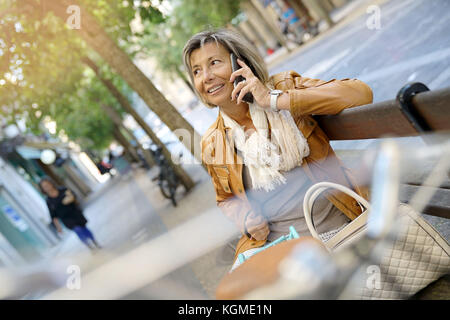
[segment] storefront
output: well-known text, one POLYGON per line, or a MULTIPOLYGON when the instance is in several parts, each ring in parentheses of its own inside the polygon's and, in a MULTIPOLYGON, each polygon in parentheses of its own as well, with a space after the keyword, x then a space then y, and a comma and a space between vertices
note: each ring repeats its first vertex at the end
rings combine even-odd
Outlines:
POLYGON ((0 265, 7 265, 9 266, 34 261, 44 256, 46 251, 51 247, 57 244, 59 240, 49 227, 50 220, 47 207, 44 200, 34 188, 19 174, 15 170, 12 166, 0 158, 0 231, 1 235, 0 240, 0 265))
MULTIPOLYGON (((20 262, 24 261, 31 262, 40 258, 42 250, 46 248, 45 244, 39 238, 36 233, 25 220, 23 217, 23 213, 17 205, 7 194, 3 188, 0 191, 0 232, 10 245, 6 251, 10 252, 12 247, 21 257, 20 262)), ((9 261, 1 261, 2 265, 9 264, 13 264, 18 257, 14 253, 9 261)))

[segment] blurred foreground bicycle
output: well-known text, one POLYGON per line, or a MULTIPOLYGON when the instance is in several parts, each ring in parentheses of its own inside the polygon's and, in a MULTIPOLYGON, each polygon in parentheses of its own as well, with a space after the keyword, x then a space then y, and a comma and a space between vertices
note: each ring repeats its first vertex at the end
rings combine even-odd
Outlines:
MULTIPOLYGON (((440 277, 450 273, 450 245, 416 212, 422 212, 426 203, 430 201, 433 192, 431 187, 440 185, 447 177, 450 167, 450 142, 445 143, 402 154, 398 146, 391 140, 382 143, 377 153, 372 176, 372 205, 360 201, 368 212, 354 220, 352 234, 356 237, 342 246, 337 240, 328 244, 315 234, 312 221, 308 221, 305 210, 305 217, 315 238, 290 240, 274 246, 268 246, 247 259, 242 259, 242 264, 223 279, 217 290, 217 298, 222 299, 403 299, 407 298, 440 277), (399 189, 401 172, 411 169, 424 158, 438 155, 439 160, 419 191, 410 201, 408 205, 399 204, 399 189), (248 274, 255 274, 259 279, 248 280, 248 274), (270 270, 263 270, 263 264, 270 270), (361 223, 358 219, 368 219, 361 223), (233 285, 239 282, 239 286, 233 285)), ((305 196, 305 204, 319 194, 334 185, 326 182, 313 186, 305 196)))

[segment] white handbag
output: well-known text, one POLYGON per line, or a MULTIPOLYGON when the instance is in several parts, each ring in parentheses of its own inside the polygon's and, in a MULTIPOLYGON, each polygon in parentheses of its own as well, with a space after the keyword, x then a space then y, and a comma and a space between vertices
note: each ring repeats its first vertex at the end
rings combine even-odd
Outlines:
MULTIPOLYGON (((397 218, 394 223, 398 230, 396 238, 383 247, 379 255, 378 265, 362 265, 352 281, 352 293, 350 297, 356 299, 404 299, 410 297, 429 284, 444 275, 450 273, 450 247, 448 243, 433 227, 408 205, 399 203, 397 218), (379 272, 378 277, 373 277, 373 272, 379 272)), ((305 219, 309 230, 313 237, 322 241, 329 251, 333 253, 343 249, 362 238, 367 231, 368 213, 371 205, 363 198, 350 189, 338 184, 327 182, 320 182, 310 187, 306 193, 303 204, 305 219), (330 188, 339 190, 353 197, 365 209, 362 214, 327 239, 317 233, 312 220, 312 208, 315 200, 321 193, 330 188)))

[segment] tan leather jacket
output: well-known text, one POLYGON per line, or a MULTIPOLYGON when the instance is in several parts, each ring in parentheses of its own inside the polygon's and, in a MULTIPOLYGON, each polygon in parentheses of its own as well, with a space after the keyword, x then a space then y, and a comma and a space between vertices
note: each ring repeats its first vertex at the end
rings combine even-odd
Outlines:
MULTIPOLYGON (((303 163, 303 168, 312 182, 327 181, 336 182, 351 188, 364 197, 368 198, 367 190, 359 187, 355 183, 348 170, 342 164, 330 146, 328 138, 311 115, 337 114, 344 109, 372 103, 373 96, 371 88, 361 81, 354 79, 346 79, 325 81, 303 77, 292 70, 274 75, 270 79, 270 85, 277 89, 289 92, 290 101, 290 111, 299 129, 307 140, 310 149, 310 153, 303 163)), ((243 163, 233 147, 229 128, 225 127, 223 119, 219 114, 218 118, 202 137, 202 159, 212 179, 216 193, 216 199, 218 206, 226 216, 232 220, 243 234, 247 235, 248 221, 258 221, 259 213, 252 210, 244 189, 242 173, 243 169, 243 163)), ((348 217, 353 220, 361 213, 361 209, 355 200, 344 194, 338 192, 333 194, 328 193, 327 198, 348 217)), ((237 251, 242 252, 250 248, 262 245, 265 241, 252 240, 244 236, 239 243, 237 251)))

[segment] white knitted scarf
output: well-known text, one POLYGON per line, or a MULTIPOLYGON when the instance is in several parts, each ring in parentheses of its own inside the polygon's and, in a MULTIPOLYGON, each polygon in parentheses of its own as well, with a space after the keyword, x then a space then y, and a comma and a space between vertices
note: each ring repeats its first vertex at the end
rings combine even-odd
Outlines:
POLYGON ((286 179, 280 171, 288 171, 302 164, 303 158, 309 155, 309 147, 306 140, 301 132, 297 127, 289 111, 283 110, 276 112, 271 110, 263 109, 255 103, 249 104, 249 108, 251 119, 256 129, 247 139, 243 128, 234 120, 221 111, 225 126, 230 127, 232 131, 232 135, 236 148, 242 153, 244 164, 248 167, 253 189, 263 189, 266 191, 271 191, 278 185, 286 183, 286 179), (269 141, 269 122, 271 129, 271 138, 269 141))

